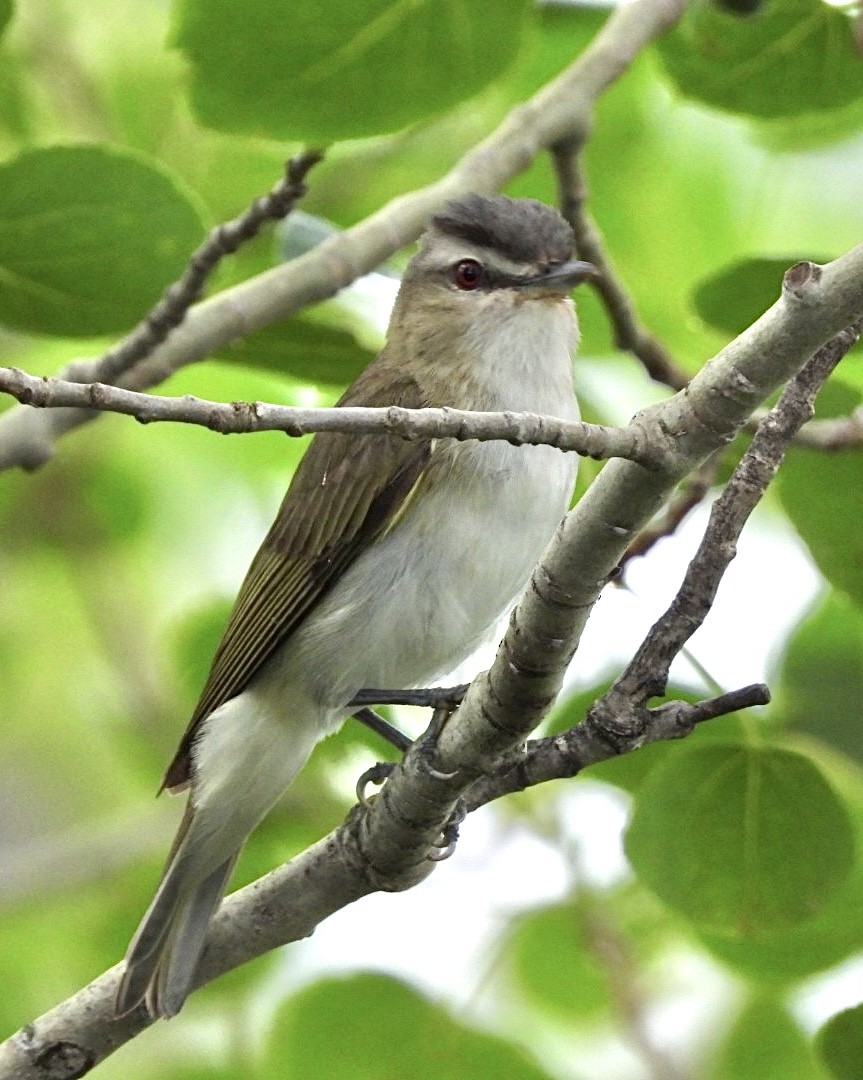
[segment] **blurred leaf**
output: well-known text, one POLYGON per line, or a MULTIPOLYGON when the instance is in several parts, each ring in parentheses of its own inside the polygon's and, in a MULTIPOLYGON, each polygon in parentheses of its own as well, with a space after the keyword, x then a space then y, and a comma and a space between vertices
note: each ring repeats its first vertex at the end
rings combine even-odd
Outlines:
POLYGON ((680 23, 659 41, 658 48, 667 71, 683 93, 714 108, 760 117, 782 117, 815 110, 829 110, 859 99, 863 93, 863 70, 854 44, 851 22, 843 12, 819 0, 765 0, 752 15, 741 17, 707 0, 702 0, 688 9, 680 23))
POLYGON ((575 1020, 587 1021, 610 1005, 609 976, 598 960, 590 941, 590 919, 596 915, 591 900, 584 904, 576 901, 534 911, 519 919, 512 928, 508 949, 520 992, 536 1007, 571 1022, 575 1020))
POLYGON ((626 851, 640 879, 666 903, 699 926, 746 937, 804 921, 819 913, 853 866, 854 840, 847 811, 818 768, 802 754, 790 750, 731 743, 685 747, 654 770, 636 795, 634 814, 626 836, 626 851))
POLYGON ((808 1080, 825 1080, 823 1072, 817 1065, 808 1041, 782 1003, 769 998, 761 998, 749 1004, 735 1022, 724 1043, 713 1051, 711 1064, 706 1075, 706 1080, 808 1080))
POLYGON ((783 507, 824 575, 834 587, 845 592, 859 606, 863 607, 863 537, 859 525, 863 517, 863 485, 860 481, 863 456, 860 451, 849 451, 828 456, 821 452, 800 447, 792 447, 776 480, 776 489, 783 507))
POLYGON ((174 646, 170 652, 175 665, 179 683, 192 703, 197 699, 203 687, 217 647, 226 625, 233 601, 226 598, 213 599, 185 614, 174 628, 174 646))
POLYGON ((765 984, 788 984, 824 969, 863 947, 863 929, 860 918, 863 894, 863 775, 843 755, 832 753, 817 744, 801 740, 801 744, 825 771, 850 813, 855 836, 856 859, 851 874, 841 886, 832 890, 823 909, 813 918, 796 925, 778 925, 757 937, 745 938, 698 928, 699 937, 713 954, 747 976, 765 984))
POLYGON ((863 612, 841 593, 832 592, 817 609, 805 619, 789 642, 783 661, 776 700, 784 722, 826 742, 859 760, 863 760, 863 612))
POLYGON ((863 1003, 835 1015, 821 1028, 816 1037, 816 1048, 821 1058, 829 1068, 830 1074, 836 1080, 859 1080, 863 1058, 863 1003))
POLYGON ((225 347, 220 354, 221 358, 231 362, 258 367, 290 375, 311 385, 324 384, 346 385, 353 381, 372 359, 372 354, 359 346, 351 333, 325 324, 309 316, 304 316, 282 321, 263 328, 225 347))
POLYGON ((693 305, 699 316, 710 325, 730 335, 737 335, 749 326, 779 298, 785 272, 804 257, 817 262, 828 262, 830 258, 816 259, 809 253, 800 253, 784 258, 749 258, 737 260, 703 279, 696 286, 692 295, 693 305))
POLYGON ((82 452, 76 456, 67 455, 23 482, 13 482, 7 485, 7 497, 0 506, 0 535, 7 550, 26 551, 49 545, 68 555, 104 553, 107 547, 125 545, 141 530, 153 499, 145 478, 134 462, 82 452))
POLYGON ((542 1080, 547 1076, 517 1045, 469 1028, 401 981, 375 974, 359 974, 347 978, 320 980, 289 999, 279 1012, 267 1057, 269 1068, 265 1075, 282 1080, 357 1080, 389 1080, 410 1075, 411 1080, 501 1080, 542 1080))
POLYGON ((12 0, 0 0, 0 34, 1 36, 12 17, 13 11, 13 4, 12 0))
POLYGON ((11 138, 25 142, 29 132, 28 105, 24 91, 24 85, 27 75, 18 57, 2 55, 0 59, 0 130, 4 129, 11 138))
POLYGON ((180 0, 175 11, 173 42, 183 50, 192 66, 191 101, 202 122, 220 130, 311 142, 324 142, 392 131, 449 108, 476 93, 513 61, 519 46, 528 7, 527 0, 477 0, 467 5, 440 5, 430 2, 404 4, 393 0, 362 0, 323 8, 318 0, 180 0))
POLYGON ((163 170, 137 154, 96 145, 30 150, 0 167, 0 320, 13 327, 38 333, 75 336, 113 333, 130 327, 142 317, 170 282, 182 273, 190 253, 200 240, 204 226, 189 196, 163 170))

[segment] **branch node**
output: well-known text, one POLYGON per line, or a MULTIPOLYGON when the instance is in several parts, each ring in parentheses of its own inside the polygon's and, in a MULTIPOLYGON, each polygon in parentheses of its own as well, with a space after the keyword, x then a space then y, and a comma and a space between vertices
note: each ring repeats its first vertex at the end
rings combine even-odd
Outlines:
POLYGON ((807 260, 796 263, 786 272, 783 279, 783 291, 792 295, 798 299, 804 299, 809 289, 820 281, 822 274, 823 266, 807 260))

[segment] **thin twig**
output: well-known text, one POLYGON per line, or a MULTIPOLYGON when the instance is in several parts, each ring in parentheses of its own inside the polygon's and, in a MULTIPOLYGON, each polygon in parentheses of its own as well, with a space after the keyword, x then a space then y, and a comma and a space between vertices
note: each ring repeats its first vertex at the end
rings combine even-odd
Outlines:
MULTIPOLYGON (((592 42, 573 63, 526 101, 518 104, 484 140, 470 149, 448 173, 425 188, 399 196, 369 218, 330 238, 311 252, 197 303, 169 339, 123 376, 124 385, 143 390, 162 381, 179 368, 209 356, 228 343, 290 315, 309 304, 329 297, 358 277, 369 272, 418 236, 428 219, 445 201, 473 191, 488 193, 500 190, 515 176, 526 169, 544 149, 565 138, 581 141, 587 137, 595 101, 628 67, 650 41, 674 23, 686 8, 686 0, 644 0, 615 9, 592 42)), ((95 418, 92 411, 66 410, 43 414, 13 409, 0 418, 0 467, 37 468, 49 460, 60 436, 95 418)), ((90 361, 79 361, 74 370, 79 381, 98 381, 103 378, 90 361)))
POLYGON ((691 511, 704 500, 710 489, 722 460, 721 450, 710 457, 679 487, 658 518, 645 529, 641 531, 626 551, 620 564, 622 568, 633 559, 643 557, 661 540, 674 534, 691 511))
POLYGON ((146 316, 129 334, 95 362, 69 366, 64 374, 69 381, 101 382, 112 383, 139 361, 151 353, 185 318, 192 304, 200 298, 207 280, 224 257, 235 252, 241 244, 254 238, 266 221, 283 219, 306 192, 305 176, 323 158, 321 151, 313 150, 293 157, 286 163, 284 176, 266 195, 256 198, 244 212, 234 219, 216 226, 191 256, 184 274, 166 290, 163 296, 146 316))
POLYGON ((24 405, 42 408, 88 408, 134 416, 142 423, 168 421, 195 424, 225 434, 279 430, 294 438, 320 431, 355 433, 387 432, 406 438, 452 437, 461 440, 505 440, 515 445, 548 445, 601 460, 622 456, 652 467, 657 452, 638 425, 617 428, 529 413, 474 412, 446 407, 437 409, 408 409, 395 406, 383 407, 302 408, 255 402, 220 403, 187 395, 180 397, 150 395, 100 383, 88 384, 34 376, 13 368, 0 368, 0 392, 8 392, 24 405))
POLYGON ((712 605, 722 577, 736 553, 736 544, 743 527, 778 469, 796 433, 813 414, 815 397, 830 373, 858 339, 863 323, 859 322, 841 332, 819 349, 787 386, 777 403, 762 420, 750 445, 712 509, 705 535, 687 570, 683 583, 669 608, 654 625, 630 664, 611 689, 595 707, 594 723, 603 715, 615 715, 623 702, 644 704, 648 699, 664 694, 671 664, 685 643, 703 622, 712 605))
MULTIPOLYGON (((795 445, 817 450, 827 453, 836 453, 863 448, 863 407, 858 406, 853 412, 845 416, 809 420, 794 438, 795 445)), ((761 418, 766 415, 766 411, 761 411, 753 418, 752 429, 754 430, 761 418)))
POLYGON ((587 185, 580 161, 581 146, 565 140, 552 148, 553 160, 557 177, 559 202, 563 216, 570 222, 575 234, 576 250, 579 257, 591 262, 600 272, 590 283, 600 296, 612 323, 617 347, 632 352, 641 363, 651 378, 675 390, 683 389, 690 377, 682 370, 662 343, 640 321, 633 301, 608 257, 600 231, 586 209, 587 185))
POLYGON ((687 737, 699 723, 751 707, 767 704, 771 698, 765 684, 753 684, 721 695, 694 703, 679 701, 666 702, 655 709, 622 708, 615 717, 603 716, 601 725, 590 717, 561 733, 526 741, 522 746, 499 758, 494 767, 471 786, 463 801, 469 813, 492 801, 549 781, 572 778, 590 766, 634 751, 649 742, 667 741, 687 737))

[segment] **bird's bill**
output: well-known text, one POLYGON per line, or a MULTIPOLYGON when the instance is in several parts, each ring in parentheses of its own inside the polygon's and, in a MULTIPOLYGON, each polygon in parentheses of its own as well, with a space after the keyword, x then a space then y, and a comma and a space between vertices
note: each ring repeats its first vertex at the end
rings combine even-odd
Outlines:
POLYGON ((557 293, 568 290, 587 280, 598 276, 599 272, 595 266, 589 262, 578 260, 571 260, 552 267, 545 273, 531 277, 515 279, 511 283, 513 287, 522 290, 539 293, 548 292, 557 293))

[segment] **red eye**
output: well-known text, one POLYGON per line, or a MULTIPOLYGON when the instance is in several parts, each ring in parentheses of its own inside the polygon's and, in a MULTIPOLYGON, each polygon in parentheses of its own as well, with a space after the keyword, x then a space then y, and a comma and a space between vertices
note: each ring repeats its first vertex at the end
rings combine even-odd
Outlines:
POLYGON ((482 283, 484 274, 482 265, 477 261, 470 259, 465 259, 454 265, 452 269, 452 280, 459 289, 467 291, 476 290, 482 283))

